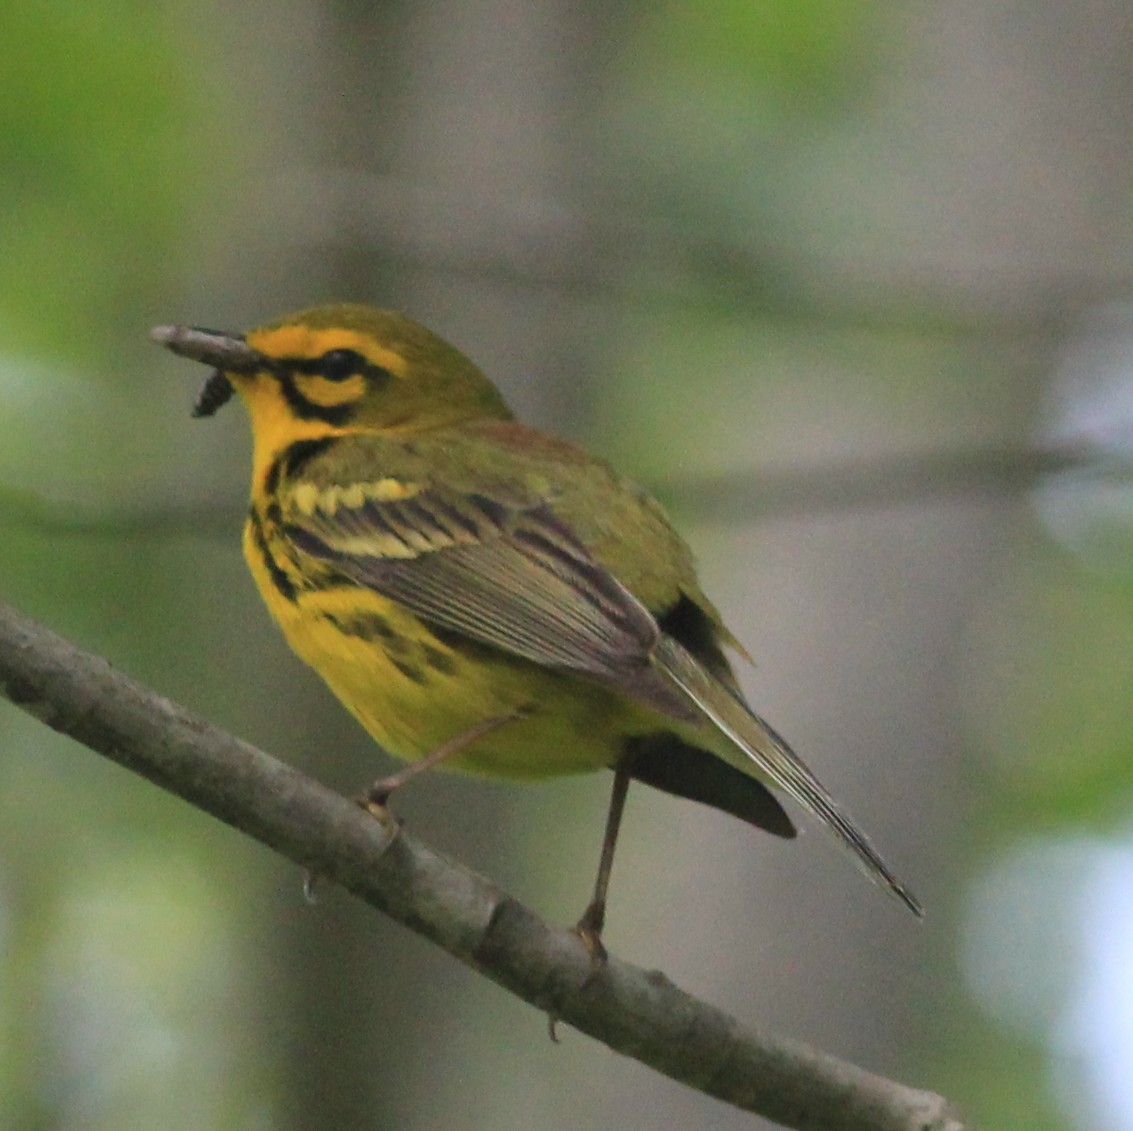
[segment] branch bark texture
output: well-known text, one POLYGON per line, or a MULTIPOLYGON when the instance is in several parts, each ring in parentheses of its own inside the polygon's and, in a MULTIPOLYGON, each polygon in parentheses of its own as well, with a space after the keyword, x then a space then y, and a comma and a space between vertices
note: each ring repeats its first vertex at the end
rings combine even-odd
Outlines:
POLYGON ((0 602, 0 694, 45 723, 347 889, 539 1009, 671 1077, 729 1103, 800 1131, 974 1131, 940 1096, 895 1083, 799 1043, 744 1027, 724 1012, 681 991, 659 972, 640 969, 611 956, 606 966, 594 972, 588 952, 573 933, 550 926, 484 878, 439 855, 404 832, 395 836, 353 803, 278 760, 202 720, 0 602))

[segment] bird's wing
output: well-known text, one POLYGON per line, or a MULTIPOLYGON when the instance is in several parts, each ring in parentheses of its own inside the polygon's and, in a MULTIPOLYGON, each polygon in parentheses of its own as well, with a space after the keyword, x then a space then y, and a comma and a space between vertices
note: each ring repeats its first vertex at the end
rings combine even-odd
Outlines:
POLYGON ((368 484, 330 485, 301 484, 284 493, 282 532, 297 551, 314 557, 342 575, 404 605, 424 621, 545 666, 573 672, 610 686, 672 719, 690 724, 707 719, 731 741, 724 760, 779 788, 821 821, 852 853, 866 872, 920 915, 919 905, 803 762, 778 735, 745 704, 735 687, 720 680, 678 640, 662 631, 655 617, 579 540, 546 499, 504 502, 480 493, 385 478, 368 484))
POLYGON ((428 623, 547 667, 574 672, 611 686, 677 720, 690 721, 700 716, 686 694, 650 662, 661 636, 656 619, 610 571, 597 562, 545 500, 528 505, 505 504, 483 494, 381 481, 366 489, 300 485, 284 496, 282 533, 298 551, 313 556, 345 576, 405 606, 428 623))

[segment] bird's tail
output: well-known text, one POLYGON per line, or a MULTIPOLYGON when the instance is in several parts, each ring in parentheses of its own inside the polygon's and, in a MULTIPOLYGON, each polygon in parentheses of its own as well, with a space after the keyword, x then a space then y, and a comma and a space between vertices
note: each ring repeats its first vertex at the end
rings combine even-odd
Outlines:
POLYGON ((921 905, 912 893, 892 872, 871 845, 866 837, 842 811, 814 775, 772 728, 750 710, 741 700, 703 668, 685 648, 672 638, 663 636, 654 653, 655 661, 698 707, 750 760, 761 777, 780 789, 820 820, 853 855, 867 875, 898 898, 918 917, 924 917, 921 905))

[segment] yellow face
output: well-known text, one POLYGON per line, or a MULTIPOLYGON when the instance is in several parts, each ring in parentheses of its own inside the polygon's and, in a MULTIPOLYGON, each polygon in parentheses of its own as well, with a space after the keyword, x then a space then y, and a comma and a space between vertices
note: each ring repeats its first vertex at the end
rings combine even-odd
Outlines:
POLYGON ((249 410, 254 440, 254 475, 261 475, 278 452, 294 441, 331 435, 366 427, 398 427, 395 413, 362 412, 366 405, 389 409, 402 400, 390 386, 408 381, 408 366, 404 357, 359 331, 338 328, 316 329, 301 323, 254 331, 244 336, 247 344, 272 365, 246 374, 231 372, 227 374, 249 410))
POLYGON ((256 473, 261 473, 281 449, 298 440, 359 431, 408 433, 484 418, 510 419, 510 413, 492 384, 463 354, 423 327, 397 313, 354 304, 310 308, 238 337, 193 327, 160 327, 154 335, 171 350, 217 367, 198 403, 197 415, 212 415, 235 388, 248 408, 253 429, 256 473))
POLYGON ((367 401, 373 410, 386 409, 374 423, 396 428, 401 422, 391 410, 403 398, 395 386, 411 383, 410 365, 405 357, 370 334, 348 328, 316 328, 301 322, 252 331, 245 336, 246 343, 274 366, 234 382, 253 415, 254 423, 263 412, 274 413, 281 403, 298 420, 321 420, 333 426, 342 426, 356 418, 362 405, 367 401))

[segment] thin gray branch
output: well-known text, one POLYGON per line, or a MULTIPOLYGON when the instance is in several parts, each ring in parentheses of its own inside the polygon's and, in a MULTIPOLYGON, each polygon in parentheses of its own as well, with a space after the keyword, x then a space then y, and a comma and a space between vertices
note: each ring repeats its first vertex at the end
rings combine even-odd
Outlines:
POLYGON ((531 911, 485 879, 435 853, 403 832, 391 840, 382 825, 348 800, 115 671, 104 659, 86 653, 0 602, 0 693, 35 717, 347 889, 541 1010, 691 1087, 790 1127, 812 1131, 969 1131, 970 1127, 941 1097, 887 1080, 796 1042, 746 1028, 720 1010, 686 995, 659 972, 642 970, 611 956, 608 965, 595 974, 586 949, 572 933, 546 925, 531 911))

